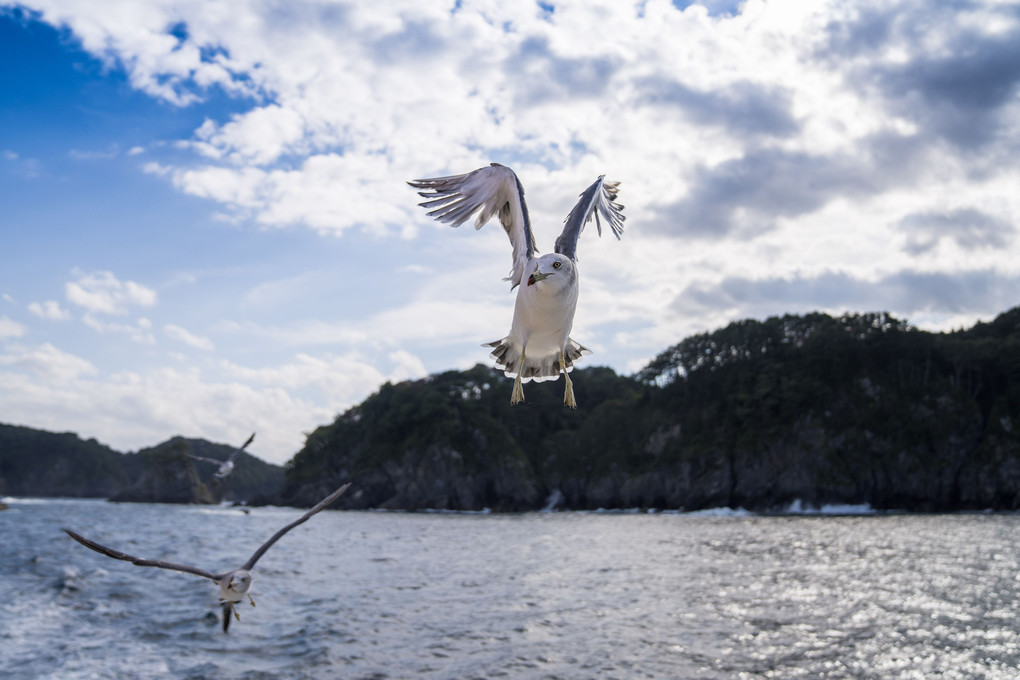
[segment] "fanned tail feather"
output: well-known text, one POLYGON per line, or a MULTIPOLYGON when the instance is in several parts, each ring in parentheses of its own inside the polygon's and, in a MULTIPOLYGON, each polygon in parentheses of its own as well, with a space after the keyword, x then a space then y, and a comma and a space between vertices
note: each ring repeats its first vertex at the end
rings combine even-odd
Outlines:
POLYGON ((227 633, 231 622, 231 617, 233 613, 233 605, 229 602, 222 602, 222 629, 224 633, 227 633))
MULTIPOLYGON (((502 368, 506 377, 515 377, 520 371, 522 382, 528 382, 532 380, 539 382, 558 379, 563 370, 560 363, 558 354, 535 358, 527 356, 522 367, 521 352, 506 338, 482 345, 494 348, 490 355, 496 362, 497 367, 502 368)), ((569 338, 564 353, 564 359, 567 372, 573 371, 573 362, 582 356, 590 354, 592 350, 569 338)))

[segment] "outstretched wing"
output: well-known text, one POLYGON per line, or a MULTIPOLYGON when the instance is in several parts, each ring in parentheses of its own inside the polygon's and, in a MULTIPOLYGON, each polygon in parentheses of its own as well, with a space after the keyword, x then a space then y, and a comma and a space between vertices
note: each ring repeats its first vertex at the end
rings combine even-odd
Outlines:
POLYGON ((508 236, 513 248, 513 265, 508 279, 514 288, 520 284, 526 264, 536 251, 522 184, 510 168, 495 163, 491 165, 462 175, 416 180, 408 182, 411 186, 421 190, 418 195, 430 200, 418 204, 428 209, 428 215, 457 228, 478 211, 475 226, 478 230, 496 214, 508 236))
POLYGON ((252 433, 245 443, 231 453, 227 460, 232 463, 239 455, 245 449, 249 446, 255 437, 255 433, 252 433))
POLYGON ((206 462, 213 463, 217 465, 222 465, 223 461, 215 459, 204 457, 199 456, 191 454, 186 454, 191 458, 195 460, 206 462))
POLYGON ((76 541, 93 550, 109 557, 130 562, 138 566, 155 567, 197 575, 218 582, 225 574, 217 575, 195 567, 158 560, 150 560, 137 557, 106 547, 65 528, 65 532, 76 541))
POLYGON ((267 541, 259 547, 247 562, 241 569, 251 570, 265 552, 286 533, 295 527, 305 522, 314 515, 327 507, 349 488, 350 482, 342 486, 321 501, 298 519, 279 530, 267 541))
POLYGON ((600 237, 602 232, 601 220, 605 220, 617 238, 621 237, 625 217, 622 213, 623 206, 615 202, 618 192, 619 182, 605 182, 603 174, 580 195, 580 199, 566 218, 564 228, 555 243, 555 251, 576 261, 577 241, 586 224, 594 216, 600 237))

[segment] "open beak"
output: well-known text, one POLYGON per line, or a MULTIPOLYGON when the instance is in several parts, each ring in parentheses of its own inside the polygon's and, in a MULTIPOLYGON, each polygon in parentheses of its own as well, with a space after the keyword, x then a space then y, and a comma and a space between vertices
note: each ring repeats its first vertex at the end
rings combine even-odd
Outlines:
POLYGON ((536 269, 534 273, 529 276, 527 283, 528 287, 539 281, 541 281, 551 276, 551 273, 542 273, 536 269))

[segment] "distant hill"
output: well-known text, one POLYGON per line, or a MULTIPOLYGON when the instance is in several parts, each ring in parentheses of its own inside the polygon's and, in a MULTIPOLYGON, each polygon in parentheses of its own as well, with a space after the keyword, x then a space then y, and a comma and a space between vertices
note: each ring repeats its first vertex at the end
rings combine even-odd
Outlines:
POLYGON ((782 510, 796 500, 808 505, 869 504, 875 508, 923 511, 1020 509, 1020 310, 1019 306, 986 323, 952 333, 927 333, 884 313, 829 315, 819 313, 740 321, 713 332, 697 334, 669 347, 632 378, 596 366, 573 372, 579 409, 562 407, 563 382, 527 385, 525 403, 510 407, 511 380, 484 365, 383 386, 376 393, 313 432, 284 470, 242 453, 234 472, 220 486, 212 477, 215 465, 191 460, 187 453, 223 460, 234 447, 178 437, 130 455, 75 436, 0 425, 0 495, 91 496, 172 502, 210 502, 222 499, 309 507, 342 482, 353 481, 352 489, 338 501, 342 507, 518 511, 551 507, 576 509, 619 508, 695 509, 730 506, 762 511, 782 510))
POLYGON ((83 440, 73 433, 55 433, 24 427, 0 424, 0 495, 56 497, 98 497, 124 501, 202 503, 241 501, 277 493, 284 480, 283 469, 242 452, 238 457, 233 472, 222 482, 213 478, 216 467, 212 464, 193 460, 188 454, 223 460, 234 450, 234 446, 210 443, 204 440, 175 437, 154 447, 128 454, 120 453, 91 439, 83 440))
POLYGON ((83 440, 73 433, 56 433, 16 426, 0 424, 0 495, 25 496, 109 497, 129 483, 136 473, 131 463, 121 454, 93 439, 83 440))
POLYGON ((829 316, 821 313, 733 323, 718 331, 695 335, 665 350, 632 379, 601 367, 574 371, 579 410, 572 412, 561 406, 562 381, 528 386, 524 405, 509 407, 510 382, 499 372, 482 366, 383 387, 365 401, 314 432, 288 466, 280 503, 308 506, 341 480, 354 480, 353 488, 339 503, 348 507, 534 510, 547 505, 570 508, 697 508, 728 506, 767 511, 781 509, 796 500, 809 504, 869 504, 874 507, 925 511, 1020 508, 1020 306, 968 330, 951 333, 925 333, 884 313, 829 316))

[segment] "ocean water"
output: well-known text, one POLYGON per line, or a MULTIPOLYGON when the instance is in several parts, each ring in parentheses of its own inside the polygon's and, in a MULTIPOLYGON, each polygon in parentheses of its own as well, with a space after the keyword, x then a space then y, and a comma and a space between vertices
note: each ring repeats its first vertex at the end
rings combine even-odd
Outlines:
POLYGON ((1020 677, 1020 516, 1014 514, 806 516, 756 516, 745 513, 657 514, 568 513, 492 515, 324 511, 286 536, 265 555, 254 570, 254 609, 245 603, 227 635, 220 630, 215 584, 191 575, 131 565, 88 551, 60 531, 65 526, 121 551, 224 571, 242 564, 260 543, 303 511, 286 508, 253 508, 249 514, 229 507, 123 505, 83 500, 7 499, 11 508, 0 513, 0 675, 4 679, 155 678, 477 679, 804 678, 1014 679, 1020 677))

